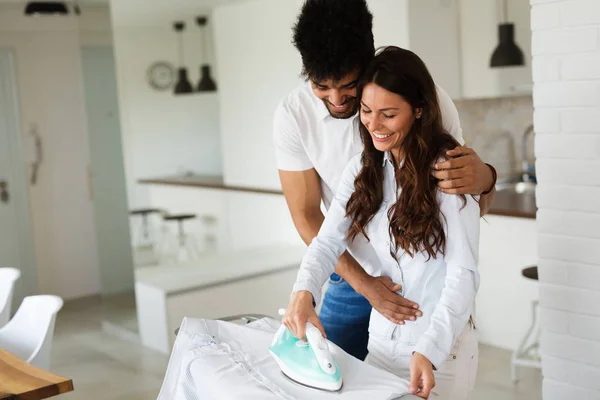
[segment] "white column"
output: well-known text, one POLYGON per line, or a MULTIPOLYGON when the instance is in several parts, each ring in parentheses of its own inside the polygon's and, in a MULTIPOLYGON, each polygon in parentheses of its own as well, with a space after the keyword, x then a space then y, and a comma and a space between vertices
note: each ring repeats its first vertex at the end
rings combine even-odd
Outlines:
POLYGON ((538 213, 540 293, 542 319, 543 399, 600 399, 600 229, 600 103, 600 0, 532 0, 532 40, 537 169, 539 183, 537 193, 539 209, 538 213))

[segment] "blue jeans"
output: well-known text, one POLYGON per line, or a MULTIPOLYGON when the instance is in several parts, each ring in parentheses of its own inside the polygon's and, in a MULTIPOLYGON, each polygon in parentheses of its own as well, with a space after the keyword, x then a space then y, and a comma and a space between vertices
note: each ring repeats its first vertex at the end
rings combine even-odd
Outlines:
POLYGON ((345 280, 335 273, 329 279, 328 289, 325 294, 321 308, 319 317, 328 339, 340 347, 349 354, 363 361, 367 355, 367 348, 369 335, 368 331, 370 315, 372 307, 366 298, 356 292, 345 280))

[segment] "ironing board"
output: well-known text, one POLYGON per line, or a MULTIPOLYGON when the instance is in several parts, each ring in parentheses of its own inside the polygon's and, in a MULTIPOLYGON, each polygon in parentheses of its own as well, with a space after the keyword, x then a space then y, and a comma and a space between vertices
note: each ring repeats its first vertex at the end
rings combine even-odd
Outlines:
MULTIPOLYGON (((368 398, 370 400, 419 399, 408 393, 409 382, 388 372, 380 370, 349 355, 330 341, 330 348, 342 371, 344 382, 342 390, 335 393, 325 392, 297 385, 284 377, 268 349, 274 334, 280 326, 280 322, 270 318, 258 319, 254 316, 245 318, 249 323, 242 325, 226 321, 191 318, 184 319, 177 335, 161 390, 157 400, 225 400, 229 399, 266 400, 338 399, 343 400, 356 400, 368 398)), ((228 319, 244 318, 244 316, 236 316, 228 319)))

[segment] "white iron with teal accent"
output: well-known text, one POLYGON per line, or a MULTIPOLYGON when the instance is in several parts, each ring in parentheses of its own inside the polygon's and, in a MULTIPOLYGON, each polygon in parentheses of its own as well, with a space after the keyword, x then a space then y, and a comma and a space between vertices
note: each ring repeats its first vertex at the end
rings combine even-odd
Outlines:
POLYGON ((329 351, 328 344, 319 331, 312 323, 306 322, 306 335, 307 341, 296 338, 283 324, 279 328, 269 349, 285 376, 291 380, 302 385, 326 391, 339 391, 343 385, 341 372, 334 358, 329 351))

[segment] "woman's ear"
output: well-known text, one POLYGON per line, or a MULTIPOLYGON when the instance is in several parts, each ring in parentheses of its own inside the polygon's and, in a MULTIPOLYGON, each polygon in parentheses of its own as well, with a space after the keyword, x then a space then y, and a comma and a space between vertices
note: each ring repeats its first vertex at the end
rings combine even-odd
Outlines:
POLYGON ((415 111, 415 117, 416 119, 420 119, 422 115, 423 109, 424 108, 416 108, 415 111))

